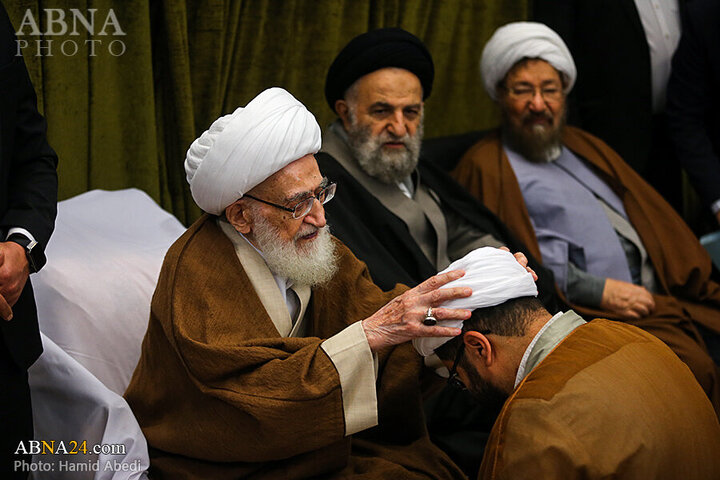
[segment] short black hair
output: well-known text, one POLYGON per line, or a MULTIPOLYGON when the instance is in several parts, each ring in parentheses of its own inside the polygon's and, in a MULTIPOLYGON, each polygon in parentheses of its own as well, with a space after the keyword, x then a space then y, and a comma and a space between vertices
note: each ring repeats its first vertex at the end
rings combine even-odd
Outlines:
POLYGON ((492 307, 480 308, 473 311, 470 319, 464 321, 462 334, 456 337, 437 348, 435 352, 441 360, 450 361, 455 358, 458 349, 462 343, 463 334, 468 331, 489 331, 494 334, 502 336, 521 336, 525 335, 528 324, 535 318, 537 313, 547 312, 542 303, 535 297, 519 297, 492 307))

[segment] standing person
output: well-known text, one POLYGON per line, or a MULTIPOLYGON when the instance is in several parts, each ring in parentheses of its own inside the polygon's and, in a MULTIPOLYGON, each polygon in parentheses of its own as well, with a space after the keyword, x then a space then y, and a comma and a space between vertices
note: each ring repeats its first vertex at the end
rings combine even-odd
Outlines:
POLYGON ((448 270, 463 269, 465 276, 447 285, 473 288, 472 296, 448 302, 444 307, 473 309, 472 318, 463 322, 441 322, 445 325, 464 328, 460 337, 418 339, 413 342, 421 354, 436 353, 451 372, 450 382, 457 387, 466 388, 483 404, 504 403, 487 445, 479 477, 483 480, 580 479, 706 480, 720 478, 720 426, 711 405, 689 370, 668 347, 653 336, 633 326, 602 319, 587 322, 571 310, 551 315, 534 297, 536 290, 531 278, 506 252, 483 248, 452 264, 448 270))
POLYGON ((22 57, 16 55, 16 40, 13 28, 4 7, 0 4, 0 239, 0 302, 0 379, 0 470, 4 473, 3 478, 27 478, 27 472, 15 471, 13 463, 17 460, 31 461, 30 455, 14 455, 21 441, 26 442, 33 438, 32 412, 27 370, 42 352, 36 309, 29 274, 37 272, 45 263, 44 251, 54 227, 57 197, 57 156, 47 142, 45 119, 37 112, 36 97, 22 57))
POLYGON ((681 35, 681 10, 687 0, 535 0, 533 4, 533 19, 549 26, 563 38, 575 60, 577 68, 577 82, 569 98, 568 122, 602 139, 664 197, 678 212, 682 212, 682 189, 680 170, 669 139, 665 102, 672 57, 681 35))
POLYGON ((695 0, 687 5, 682 38, 673 59, 672 71, 668 87, 667 108, 670 136, 679 162, 688 173, 690 179, 700 196, 704 207, 710 210, 720 225, 720 117, 716 114, 720 109, 720 93, 717 88, 720 83, 720 3, 713 0, 695 0))

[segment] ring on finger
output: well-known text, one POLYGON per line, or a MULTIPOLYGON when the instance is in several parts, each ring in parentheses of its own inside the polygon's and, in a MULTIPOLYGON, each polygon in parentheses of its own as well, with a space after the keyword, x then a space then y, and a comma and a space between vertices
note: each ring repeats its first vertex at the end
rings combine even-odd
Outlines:
POLYGON ((428 307, 425 318, 424 317, 423 323, 424 325, 429 326, 433 326, 437 324, 437 320, 435 316, 433 315, 433 311, 432 307, 428 307))

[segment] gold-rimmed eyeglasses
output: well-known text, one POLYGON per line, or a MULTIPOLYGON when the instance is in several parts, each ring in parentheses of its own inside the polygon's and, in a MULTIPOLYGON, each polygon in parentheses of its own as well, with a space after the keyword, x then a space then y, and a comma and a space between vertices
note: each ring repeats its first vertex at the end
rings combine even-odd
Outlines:
POLYGON ((315 191, 313 195, 309 196, 298 203, 291 207, 287 207, 261 199, 249 194, 245 194, 244 196, 285 211, 293 213, 292 214, 293 219, 300 219, 307 215, 311 210, 316 199, 323 205, 330 201, 334 197, 336 189, 336 184, 332 182, 327 183, 326 185, 322 185, 315 191))

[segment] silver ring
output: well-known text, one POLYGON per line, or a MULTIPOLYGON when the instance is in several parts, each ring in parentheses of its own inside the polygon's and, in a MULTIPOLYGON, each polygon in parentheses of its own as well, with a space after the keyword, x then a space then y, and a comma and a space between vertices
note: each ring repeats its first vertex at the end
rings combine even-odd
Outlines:
POLYGON ((437 320, 433 315, 433 311, 432 307, 428 307, 428 309, 426 313, 426 315, 423 321, 423 324, 427 326, 433 326, 437 324, 437 320))

